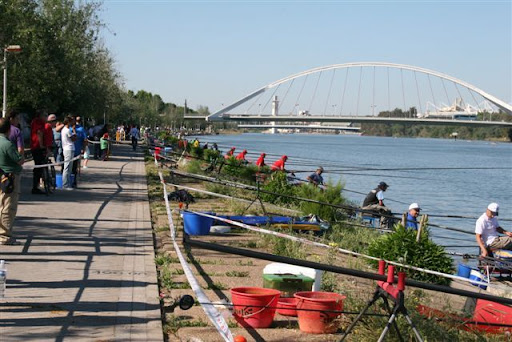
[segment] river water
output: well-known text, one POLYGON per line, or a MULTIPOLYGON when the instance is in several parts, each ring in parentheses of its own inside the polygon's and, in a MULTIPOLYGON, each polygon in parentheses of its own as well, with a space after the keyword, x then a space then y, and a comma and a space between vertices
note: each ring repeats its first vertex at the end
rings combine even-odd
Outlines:
MULTIPOLYGON (((385 203, 394 213, 404 213, 411 202, 419 202, 423 214, 430 214, 429 223, 473 232, 476 218, 482 214, 490 202, 499 202, 501 225, 505 230, 512 230, 512 143, 416 138, 398 138, 349 135, 277 134, 248 133, 237 135, 199 136, 201 142, 216 142, 224 153, 231 145, 237 148, 235 154, 243 149, 249 150, 248 159, 254 162, 262 151, 267 153, 266 163, 271 164, 282 154, 288 155, 287 169, 309 172, 297 172, 297 176, 303 178, 316 169, 316 165, 322 165, 325 169, 324 180, 335 182, 342 181, 348 191, 343 192, 344 196, 360 205, 366 194, 382 180, 390 186, 385 194, 385 203), (439 217, 433 215, 455 215, 472 217, 461 219, 439 217), (403 167, 410 170, 395 170, 403 167)), ((431 232, 435 241, 446 246, 448 251, 476 254, 478 249, 473 235, 431 227, 431 232)))

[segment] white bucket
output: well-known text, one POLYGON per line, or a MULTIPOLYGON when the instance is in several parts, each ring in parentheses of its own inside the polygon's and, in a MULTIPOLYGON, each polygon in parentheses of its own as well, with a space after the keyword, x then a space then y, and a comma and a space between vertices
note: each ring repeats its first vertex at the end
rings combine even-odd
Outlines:
MULTIPOLYGON (((471 270, 469 279, 481 282, 487 282, 487 280, 482 274, 482 273, 477 270, 471 270)), ((486 285, 482 285, 475 283, 471 282, 472 285, 477 286, 485 290, 487 287, 486 285)))
POLYGON ((323 271, 310 268, 293 265, 282 263, 273 263, 266 265, 263 271, 263 274, 285 274, 302 275, 314 279, 312 291, 320 291, 321 287, 323 271))

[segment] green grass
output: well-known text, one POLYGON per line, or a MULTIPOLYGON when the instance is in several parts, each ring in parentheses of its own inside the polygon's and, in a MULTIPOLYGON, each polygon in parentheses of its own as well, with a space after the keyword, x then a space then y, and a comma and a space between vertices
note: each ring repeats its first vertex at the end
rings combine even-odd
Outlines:
POLYGON ((247 277, 249 276, 249 272, 247 271, 229 271, 225 273, 226 276, 231 277, 247 277))

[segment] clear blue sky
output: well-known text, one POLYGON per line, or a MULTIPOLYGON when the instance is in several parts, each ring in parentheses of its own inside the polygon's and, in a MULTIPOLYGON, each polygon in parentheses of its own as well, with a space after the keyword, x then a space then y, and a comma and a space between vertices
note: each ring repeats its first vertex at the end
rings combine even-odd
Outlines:
POLYGON ((158 94, 167 102, 182 104, 186 98, 191 109, 203 104, 214 111, 275 80, 315 67, 340 63, 374 61, 406 64, 434 70, 463 80, 507 102, 512 103, 512 1, 346 1, 150 1, 126 1, 105 0, 101 15, 107 26, 103 33, 104 41, 117 62, 117 68, 123 76, 126 88, 136 91, 142 89, 158 94))

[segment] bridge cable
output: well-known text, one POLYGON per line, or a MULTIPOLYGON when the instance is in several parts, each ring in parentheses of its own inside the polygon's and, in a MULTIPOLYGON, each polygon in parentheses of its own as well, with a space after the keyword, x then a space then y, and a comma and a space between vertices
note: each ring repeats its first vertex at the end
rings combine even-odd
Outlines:
MULTIPOLYGON (((419 89, 417 78, 417 74, 416 71, 413 71, 416 85, 416 89, 418 100, 418 101, 420 112, 421 113, 423 112, 420 98, 419 89)), ((410 114, 410 117, 412 117, 412 111, 410 114)))
POLYGON ((272 100, 274 97, 274 96, 281 85, 280 83, 274 90, 272 94, 268 100, 263 108, 264 111, 265 109, 272 100))
POLYGON ((444 89, 448 104, 450 103, 449 95, 448 94, 445 83, 444 84, 444 80, 445 79, 441 78, 441 81, 444 89))
POLYGON ((391 112, 390 95, 390 82, 389 71, 389 67, 386 68, 387 74, 387 87, 388 93, 387 91, 388 97, 388 117, 391 117, 391 112))
POLYGON ((309 74, 305 76, 304 81, 304 82, 298 95, 294 105, 294 108, 298 106, 299 105, 299 101, 306 84, 307 80, 309 76, 309 74))
MULTIPOLYGON (((431 75, 427 74, 428 81, 430 89, 432 94, 432 98, 434 103, 434 106, 436 106, 436 102, 437 104, 433 90, 432 84, 431 81, 430 76, 431 75)), ((429 108, 426 108, 426 112, 428 109, 429 108)))
POLYGON ((323 115, 326 116, 327 107, 329 103, 329 100, 331 95, 333 82, 335 76, 336 70, 337 69, 333 69, 333 73, 331 79, 328 93, 324 109, 324 111, 323 115))
POLYGON ((357 103, 356 107, 356 111, 355 116, 358 116, 359 114, 359 107, 361 87, 362 79, 362 74, 363 68, 361 65, 360 70, 360 74, 358 90, 357 103))
POLYGON ((283 97, 280 103, 280 106, 278 107, 284 107, 284 102, 287 97, 288 94, 290 90, 294 83, 295 79, 291 80, 290 84, 283 97))
MULTIPOLYGON (((245 115, 246 114, 252 109, 252 108, 255 104, 259 102, 264 93, 263 91, 259 96, 255 97, 254 101, 253 102, 246 111, 245 115)), ((257 114, 261 114, 261 105, 259 109, 260 113, 257 114)))
POLYGON ((407 109, 406 106, 404 86, 403 74, 403 70, 401 67, 400 71, 401 75, 402 92, 403 99, 403 103, 404 113, 407 109))
MULTIPOLYGON (((462 102, 463 101, 464 101, 459 89, 456 82, 453 82, 458 94, 459 94, 459 96, 462 102)), ((457 109, 456 106, 457 108, 457 104, 455 100, 455 109, 457 109)))
POLYGON ((343 111, 344 99, 347 86, 348 79, 348 75, 349 71, 350 68, 346 68, 346 72, 344 84, 343 88, 341 101, 340 108, 340 116, 342 116, 343 111))
POLYGON ((318 77, 316 85, 312 96, 311 101, 309 106, 308 111, 311 112, 311 110, 314 100, 316 96, 316 94, 320 80, 322 75, 322 71, 317 74, 319 74, 318 77))
POLYGON ((376 106, 375 103, 375 65, 373 68, 373 81, 372 98, 372 116, 374 115, 375 107, 376 106))
POLYGON ((466 89, 470 94, 472 96, 473 100, 476 104, 479 112, 481 111, 480 104, 479 104, 474 96, 473 92, 468 88, 466 86, 466 89))

